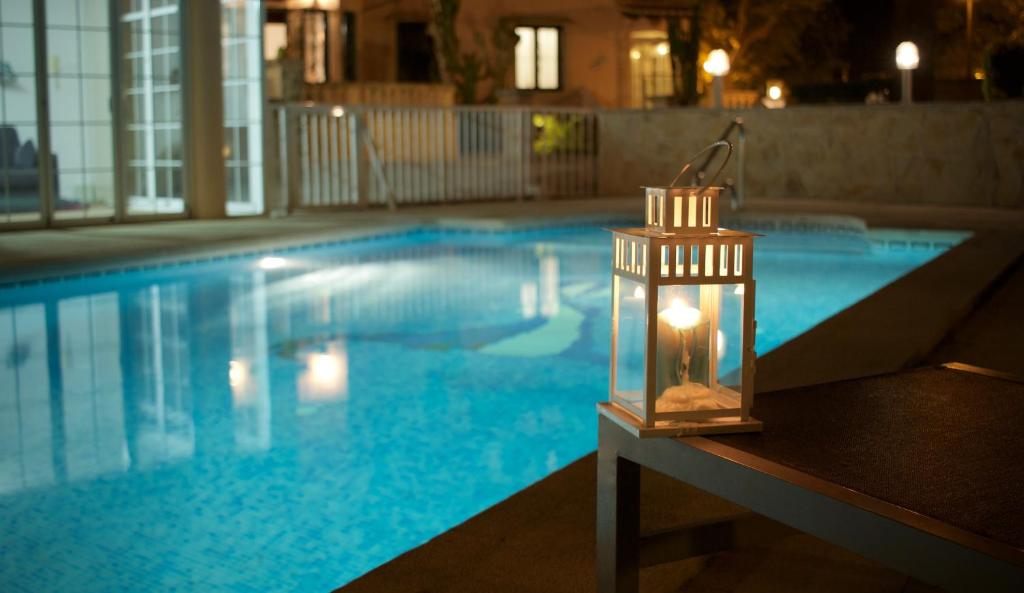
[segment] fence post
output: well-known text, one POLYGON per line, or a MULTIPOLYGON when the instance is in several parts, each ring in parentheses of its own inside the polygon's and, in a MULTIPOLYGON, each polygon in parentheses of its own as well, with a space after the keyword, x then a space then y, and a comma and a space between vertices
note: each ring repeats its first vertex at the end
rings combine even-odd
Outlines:
POLYGON ((355 157, 356 187, 357 191, 356 204, 360 207, 367 207, 369 203, 369 198, 371 174, 369 170, 370 165, 368 152, 369 146, 367 134, 371 133, 363 118, 363 114, 358 111, 353 111, 351 120, 352 124, 350 128, 352 136, 349 146, 353 154, 349 157, 355 157))
POLYGON ((279 140, 278 145, 279 149, 278 162, 280 182, 277 209, 286 213, 294 212, 301 202, 299 186, 300 182, 298 150, 300 141, 295 118, 291 117, 291 109, 286 106, 279 108, 278 132, 279 140))

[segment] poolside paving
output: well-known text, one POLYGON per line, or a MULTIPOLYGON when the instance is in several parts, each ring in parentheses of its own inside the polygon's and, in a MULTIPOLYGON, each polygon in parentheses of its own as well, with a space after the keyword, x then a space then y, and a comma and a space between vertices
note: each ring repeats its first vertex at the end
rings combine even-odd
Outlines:
MULTIPOLYGON (((961 361, 1024 375, 1024 262, 1024 211, 823 203, 761 200, 751 204, 760 212, 805 212, 861 216, 872 226, 975 229, 975 238, 759 359, 759 388, 763 389, 883 372, 927 362, 961 361)), ((445 533, 341 588, 342 592, 414 592, 469 591, 579 592, 595 590, 595 457, 592 453, 445 533)), ((0 233, 0 284, 42 278, 71 270, 80 272, 220 252, 243 252, 376 232, 424 222, 499 226, 541 218, 634 214, 639 201, 634 198, 516 203, 469 204, 446 208, 410 208, 397 211, 354 211, 226 221, 186 221, 0 233)), ((792 532, 778 540, 642 570, 641 591, 759 592, 794 591, 876 592, 933 590, 925 585, 806 535, 792 532)), ((644 470, 642 529, 655 529, 734 514, 737 507, 655 473, 644 470)))

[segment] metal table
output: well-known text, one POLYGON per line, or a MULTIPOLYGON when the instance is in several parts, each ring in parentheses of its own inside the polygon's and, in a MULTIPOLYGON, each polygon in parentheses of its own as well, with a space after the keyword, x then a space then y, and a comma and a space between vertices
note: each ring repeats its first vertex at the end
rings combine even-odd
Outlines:
POLYGON ((753 412, 766 425, 763 433, 696 437, 636 439, 612 420, 599 414, 597 551, 599 592, 637 592, 639 567, 730 548, 743 532, 744 521, 770 519, 833 543, 923 581, 951 591, 1024 591, 1024 382, 992 371, 955 364, 758 395, 753 412), (757 517, 688 526, 676 531, 641 536, 639 529, 640 465, 645 466, 750 509, 757 517))

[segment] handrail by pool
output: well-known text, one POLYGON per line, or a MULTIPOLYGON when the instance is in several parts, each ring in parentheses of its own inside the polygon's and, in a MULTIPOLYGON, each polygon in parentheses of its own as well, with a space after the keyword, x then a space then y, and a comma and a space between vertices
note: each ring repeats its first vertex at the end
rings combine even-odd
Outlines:
MULTIPOLYGON (((743 208, 745 197, 745 180, 744 176, 745 162, 745 151, 746 133, 742 117, 734 117, 717 141, 728 141, 734 130, 737 132, 736 153, 737 164, 736 183, 728 185, 732 191, 731 209, 735 211, 743 208)), ((721 147, 715 147, 710 153, 703 163, 698 169, 695 175, 695 185, 702 181, 711 162, 717 155, 721 147)))

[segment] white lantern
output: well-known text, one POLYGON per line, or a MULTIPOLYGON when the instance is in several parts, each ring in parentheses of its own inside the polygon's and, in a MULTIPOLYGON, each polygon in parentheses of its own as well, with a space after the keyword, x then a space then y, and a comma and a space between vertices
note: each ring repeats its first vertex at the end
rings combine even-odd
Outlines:
POLYGON ((763 425, 749 415, 753 399, 755 321, 754 317, 753 242, 755 234, 718 228, 720 188, 710 186, 732 154, 732 144, 721 140, 696 154, 667 187, 645 187, 645 228, 613 229, 612 330, 609 402, 598 405, 601 412, 639 437, 758 431, 763 425), (678 187, 674 185, 698 155, 716 148, 728 148, 728 155, 716 174, 703 187, 678 187))

